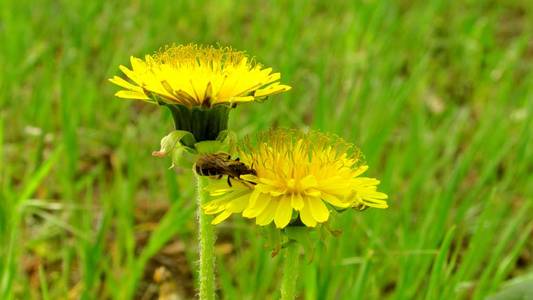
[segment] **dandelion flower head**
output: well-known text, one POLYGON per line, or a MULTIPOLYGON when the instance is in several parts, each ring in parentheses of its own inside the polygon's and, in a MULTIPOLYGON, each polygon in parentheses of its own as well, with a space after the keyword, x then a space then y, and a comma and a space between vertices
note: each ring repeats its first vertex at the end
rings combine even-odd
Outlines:
POLYGON ((301 221, 305 226, 312 227, 329 220, 331 207, 340 210, 352 207, 362 207, 387 208, 387 195, 376 190, 380 180, 360 176, 369 168, 363 161, 361 152, 353 145, 336 136, 313 131, 306 133, 295 130, 276 129, 259 135, 256 143, 246 142, 237 150, 240 160, 255 170, 257 175, 243 175, 240 180, 233 180, 230 187, 225 180, 214 180, 208 188, 213 200, 204 205, 204 211, 208 214, 216 214, 213 224, 219 223, 236 213, 241 214, 246 218, 255 219, 256 224, 264 226, 274 222, 277 228, 284 228, 292 222, 301 221))
POLYGON ((121 64, 120 69, 130 81, 115 75, 110 81, 124 89, 114 94, 118 97, 128 99, 138 99, 154 103, 179 104, 189 107, 199 106, 208 108, 220 104, 234 105, 240 103, 254 101, 289 90, 289 86, 280 84, 280 73, 274 73, 271 68, 265 68, 260 64, 251 59, 243 52, 226 47, 202 46, 191 44, 166 47, 153 55, 146 55, 144 59, 130 57, 131 69, 121 64))

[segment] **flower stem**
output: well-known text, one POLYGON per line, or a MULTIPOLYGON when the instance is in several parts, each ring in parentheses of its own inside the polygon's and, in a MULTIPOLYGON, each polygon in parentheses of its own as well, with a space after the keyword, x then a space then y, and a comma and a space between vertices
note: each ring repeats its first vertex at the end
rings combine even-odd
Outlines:
POLYGON ((281 300, 295 300, 299 265, 299 244, 294 241, 290 241, 285 249, 283 272, 283 275, 281 287, 281 300))
POLYGON ((215 254, 214 252, 215 238, 216 240, 214 227, 211 223, 211 217, 202 212, 202 205, 208 201, 208 194, 204 189, 207 184, 207 179, 208 178, 196 175, 197 182, 198 204, 198 209, 197 213, 199 229, 199 254, 200 260, 199 279, 200 283, 199 296, 200 300, 215 300, 215 254))

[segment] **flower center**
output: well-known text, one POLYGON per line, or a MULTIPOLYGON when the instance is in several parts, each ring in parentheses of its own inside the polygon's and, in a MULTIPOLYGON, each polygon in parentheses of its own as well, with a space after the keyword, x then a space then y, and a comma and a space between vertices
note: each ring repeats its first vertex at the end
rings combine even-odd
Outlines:
POLYGON ((289 179, 287 183, 287 187, 290 189, 294 189, 296 186, 296 180, 292 178, 290 179, 289 179))
POLYGON ((291 194, 299 193, 299 185, 298 185, 296 180, 292 178, 288 180, 286 184, 287 188, 287 192, 291 194))

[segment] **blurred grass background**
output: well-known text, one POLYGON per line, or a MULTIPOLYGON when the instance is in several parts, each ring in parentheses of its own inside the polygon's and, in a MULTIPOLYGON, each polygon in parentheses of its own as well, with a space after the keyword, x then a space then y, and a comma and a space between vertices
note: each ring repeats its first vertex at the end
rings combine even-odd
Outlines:
MULTIPOLYGON (((344 231, 340 238, 328 237, 324 245, 317 245, 313 260, 302 265, 299 287, 301 299, 481 299, 517 284, 526 288, 532 277, 533 228, 533 150, 532 146, 533 72, 533 2, 529 1, 222 1, 51 1, 3 0, 0 4, 0 291, 0 299, 153 299, 174 296, 187 300, 195 295, 196 242, 194 222, 194 185, 188 170, 168 170, 169 161, 150 156, 173 126, 168 112, 151 105, 114 99, 115 88, 106 79, 119 73, 118 64, 129 64, 129 55, 142 56, 170 43, 199 43, 228 45, 247 51, 263 63, 282 73, 282 82, 292 85, 293 90, 259 105, 242 105, 232 113, 231 125, 240 136, 273 126, 308 127, 336 133, 361 147, 371 168, 368 176, 382 178, 382 188, 390 197, 390 209, 344 214, 331 225, 344 231)), ((273 258, 257 228, 237 217, 221 226, 217 249, 220 299, 277 299, 280 257, 273 258)))

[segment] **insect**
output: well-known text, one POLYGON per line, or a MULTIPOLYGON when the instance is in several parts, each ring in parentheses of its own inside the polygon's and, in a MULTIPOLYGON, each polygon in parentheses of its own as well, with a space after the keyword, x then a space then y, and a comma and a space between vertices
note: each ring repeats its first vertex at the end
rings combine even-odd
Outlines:
POLYGON ((231 179, 236 179, 245 182, 250 183, 252 182, 245 181, 240 178, 241 175, 251 174, 252 175, 257 175, 256 171, 237 159, 232 159, 230 155, 226 153, 217 153, 213 154, 207 154, 199 158, 196 162, 195 167, 196 173, 202 176, 216 176, 219 180, 222 176, 227 175, 227 181, 229 186, 232 187, 231 179))

